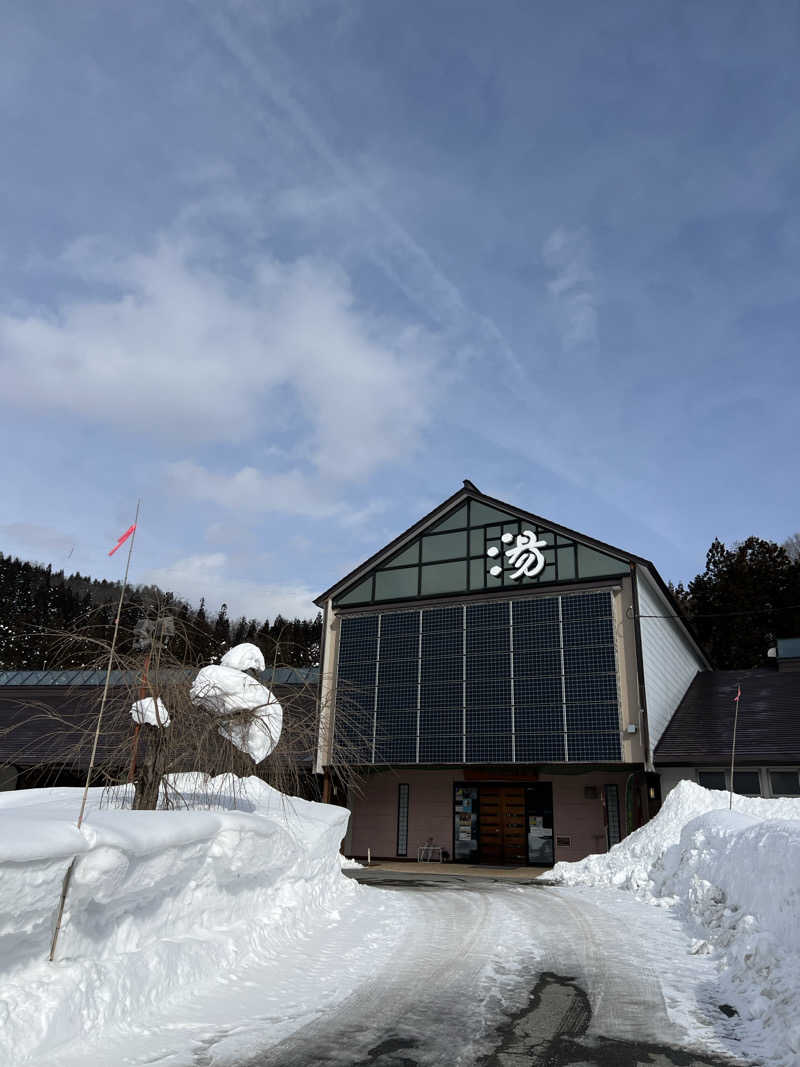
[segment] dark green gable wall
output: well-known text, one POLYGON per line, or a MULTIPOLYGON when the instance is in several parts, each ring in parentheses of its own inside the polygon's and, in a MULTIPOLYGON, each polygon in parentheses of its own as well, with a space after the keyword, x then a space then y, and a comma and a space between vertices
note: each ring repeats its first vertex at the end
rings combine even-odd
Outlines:
POLYGON ((621 575, 629 572, 629 563, 577 542, 541 525, 535 525, 471 498, 463 503, 380 566, 336 597, 333 605, 343 607, 384 603, 525 586, 547 585, 621 575), (535 577, 510 578, 514 567, 505 559, 504 550, 509 546, 501 541, 502 534, 516 535, 529 529, 547 543, 543 550, 545 568, 535 577), (503 574, 496 576, 490 575, 490 566, 503 563, 503 574), (498 557, 488 558, 486 550, 492 547, 499 549, 498 557))

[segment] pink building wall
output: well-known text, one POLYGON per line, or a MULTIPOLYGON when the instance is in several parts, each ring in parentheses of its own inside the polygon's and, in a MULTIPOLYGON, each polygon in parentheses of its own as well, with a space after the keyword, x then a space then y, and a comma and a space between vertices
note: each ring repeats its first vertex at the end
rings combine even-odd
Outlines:
MULTIPOLYGON (((430 838, 453 854, 453 783, 466 781, 463 768, 456 767, 451 770, 400 769, 374 774, 365 781, 362 795, 351 795, 349 805, 352 814, 344 848, 346 855, 366 856, 368 848, 374 858, 396 858, 398 798, 398 784, 409 784, 408 859, 415 859, 418 847, 430 838)), ((556 845, 555 860, 576 860, 590 854, 606 851, 606 835, 603 816, 602 787, 607 784, 617 784, 619 794, 621 834, 625 836, 625 789, 630 769, 610 772, 594 771, 583 774, 542 774, 535 780, 553 783, 554 837, 570 836, 570 846, 556 845), (585 799, 584 788, 597 787, 597 799, 585 799)), ((518 779, 509 779, 512 783, 526 784, 518 779)), ((469 782, 480 787, 481 782, 469 782)))

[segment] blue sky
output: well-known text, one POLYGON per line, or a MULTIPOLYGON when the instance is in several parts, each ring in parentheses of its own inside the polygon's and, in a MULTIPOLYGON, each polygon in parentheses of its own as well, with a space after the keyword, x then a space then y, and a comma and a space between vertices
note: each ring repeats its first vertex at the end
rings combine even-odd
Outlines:
POLYGON ((253 616, 309 613, 311 598, 470 479, 483 491, 654 560, 665 578, 680 581, 700 571, 711 539, 784 538, 800 528, 796 487, 800 312, 800 8, 797 3, 578 3, 328 0, 56 2, 0 4, 0 131, 3 149, 0 263, 0 550, 101 576, 120 576, 125 561, 106 554, 144 499, 132 577, 253 616))

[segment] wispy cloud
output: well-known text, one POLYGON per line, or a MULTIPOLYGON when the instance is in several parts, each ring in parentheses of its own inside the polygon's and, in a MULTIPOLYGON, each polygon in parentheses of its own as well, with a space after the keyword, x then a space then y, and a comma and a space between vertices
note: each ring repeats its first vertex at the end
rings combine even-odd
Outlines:
POLYGON ((318 593, 300 584, 277 584, 261 583, 241 577, 234 572, 226 552, 213 553, 192 555, 178 559, 166 566, 152 569, 144 574, 142 580, 174 593, 197 605, 203 596, 210 611, 217 611, 222 603, 228 604, 230 617, 246 616, 262 620, 266 617, 272 619, 278 614, 291 618, 312 618, 317 610, 312 600, 318 593))
POLYGON ((276 110, 288 122, 294 133, 326 167, 329 177, 338 187, 332 191, 306 187, 284 196, 283 203, 288 211, 295 213, 300 210, 320 211, 333 203, 351 212, 356 203, 362 216, 366 213, 373 236, 369 253, 373 262, 425 315, 471 350, 486 346, 509 365, 516 375, 527 377, 527 372, 494 320, 468 303, 457 285, 438 263, 425 245, 397 218, 350 164, 333 147, 309 112, 300 102, 287 79, 275 77, 274 71, 283 66, 280 55, 270 38, 274 26, 271 16, 260 8, 239 10, 235 19, 222 10, 202 11, 210 28, 239 65, 266 105, 254 109, 253 116, 268 134, 272 133, 276 110), (257 55, 249 42, 259 30, 267 30, 259 39, 257 55))
POLYGON ((549 235, 542 247, 542 259, 554 276, 547 284, 548 293, 556 306, 564 345, 568 348, 593 342, 597 339, 597 300, 595 288, 595 277, 590 262, 590 250, 588 237, 584 229, 570 230, 560 226, 549 235))
POLYGON ((264 473, 253 467, 244 467, 233 473, 216 472, 186 460, 167 465, 166 471, 169 491, 240 514, 261 514, 272 513, 294 515, 310 518, 327 518, 342 512, 345 506, 328 498, 319 483, 311 481, 303 472, 295 470, 282 473, 264 473))
POLYGON ((385 462, 414 453, 435 401, 436 343, 420 329, 370 315, 357 307, 348 278, 341 270, 314 258, 287 263, 262 256, 251 264, 245 277, 234 277, 216 264, 210 265, 185 238, 163 236, 149 252, 120 254, 87 241, 73 246, 66 259, 76 276, 103 285, 104 293, 63 299, 54 313, 0 314, 0 356, 5 402, 26 408, 59 410, 149 436, 193 441, 257 441, 271 445, 277 433, 287 431, 319 474, 341 482, 363 478, 385 462), (424 377, 428 386, 423 394, 418 383, 424 377))
POLYGON ((44 551, 48 553, 63 553, 75 546, 76 540, 74 536, 51 527, 28 522, 19 522, 0 525, 0 537, 6 545, 14 546, 15 550, 29 552, 44 551))

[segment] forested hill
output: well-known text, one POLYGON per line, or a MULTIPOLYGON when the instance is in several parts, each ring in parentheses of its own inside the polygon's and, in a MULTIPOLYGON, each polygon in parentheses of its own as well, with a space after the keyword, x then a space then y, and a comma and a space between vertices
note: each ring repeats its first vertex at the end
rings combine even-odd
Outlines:
MULTIPOLYGON (((93 665, 98 655, 98 645, 87 643, 82 647, 71 643, 68 652, 58 635, 85 631, 92 639, 110 643, 121 583, 95 579, 76 573, 68 575, 43 565, 0 554, 0 669, 66 669, 93 665)), ((126 593, 121 623, 120 648, 123 652, 132 648, 134 627, 142 618, 153 617, 157 611, 174 616, 181 636, 187 635, 186 659, 198 663, 215 661, 232 645, 247 640, 261 647, 267 662, 309 667, 318 664, 322 618, 289 620, 278 615, 271 619, 229 619, 225 604, 215 616, 208 617, 202 600, 198 609, 153 585, 131 586, 126 593)))

